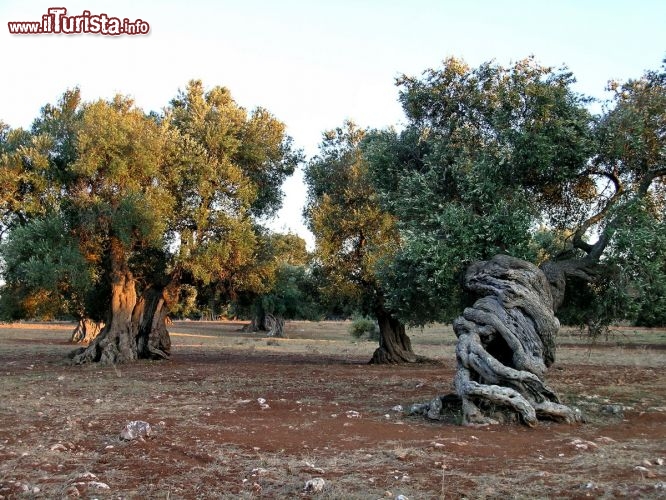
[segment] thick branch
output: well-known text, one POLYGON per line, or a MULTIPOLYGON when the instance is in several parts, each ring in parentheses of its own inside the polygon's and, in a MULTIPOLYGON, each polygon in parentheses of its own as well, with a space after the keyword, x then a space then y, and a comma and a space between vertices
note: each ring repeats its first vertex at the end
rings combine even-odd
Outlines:
POLYGON ((661 167, 663 168, 658 168, 647 173, 641 180, 639 184, 638 193, 640 197, 643 197, 648 191, 654 180, 660 177, 666 176, 666 167, 661 167))
POLYGON ((609 238, 606 230, 602 233, 596 243, 592 245, 584 241, 583 237, 589 228, 603 220, 611 209, 618 201, 625 192, 624 186, 615 172, 588 171, 587 175, 596 175, 605 177, 611 181, 615 188, 615 192, 599 211, 590 217, 581 224, 573 235, 573 247, 582 250, 592 258, 596 260, 600 257, 608 243, 609 238))

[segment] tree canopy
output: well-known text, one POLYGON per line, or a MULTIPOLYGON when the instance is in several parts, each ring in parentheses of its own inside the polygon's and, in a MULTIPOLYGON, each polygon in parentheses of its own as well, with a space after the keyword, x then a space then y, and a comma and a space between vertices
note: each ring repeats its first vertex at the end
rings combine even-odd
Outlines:
POLYGON ((406 335, 404 324, 397 319, 386 303, 387 292, 378 279, 377 272, 384 261, 391 261, 398 248, 399 240, 395 217, 381 206, 379 196, 371 181, 367 163, 361 148, 366 132, 348 120, 343 126, 325 133, 320 148, 320 155, 310 160, 305 169, 305 179, 308 186, 308 199, 304 213, 310 229, 315 236, 317 244, 315 255, 325 278, 324 295, 343 297, 355 305, 361 313, 374 315, 378 323, 380 332, 380 344, 371 362, 384 363, 414 362, 420 359, 412 351, 410 338, 406 335))
POLYGON ((362 156, 360 145, 365 133, 352 122, 346 122, 344 126, 324 133, 324 139, 320 147, 320 154, 309 162, 305 171, 305 178, 308 189, 308 199, 305 210, 306 220, 317 241, 317 257, 326 271, 330 287, 338 294, 352 297, 371 311, 380 289, 375 277, 375 269, 378 261, 391 255, 397 247, 398 239, 394 218, 380 207, 378 196, 368 177, 368 168, 362 156))
MULTIPOLYGON (((628 244, 641 245, 629 235, 623 245, 618 231, 632 227, 632 213, 642 212, 645 241, 655 242, 657 225, 663 223, 663 125, 664 73, 648 72, 642 79, 615 86, 614 101, 600 117, 589 113, 589 99, 573 91, 574 76, 567 70, 543 67, 530 58, 505 67, 490 62, 473 69, 457 59, 447 59, 441 68, 428 70, 419 78, 404 76, 399 79, 400 99, 408 121, 403 131, 385 130, 370 132, 362 146, 373 183, 379 193, 383 208, 395 216, 403 242, 394 259, 379 271, 391 308, 414 324, 453 320, 466 300, 460 285, 463 272, 472 262, 503 253, 535 262, 578 258, 587 265, 569 266, 570 274, 588 278, 582 286, 592 293, 611 289, 607 281, 625 273, 628 244), (607 271, 590 265, 603 257, 607 271), (542 244, 548 240, 562 243, 547 249, 542 244)), ((608 318, 612 301, 605 299, 604 313, 608 318)), ((634 268, 633 284, 641 272, 634 268)), ((615 310, 614 317, 628 313, 615 310)))

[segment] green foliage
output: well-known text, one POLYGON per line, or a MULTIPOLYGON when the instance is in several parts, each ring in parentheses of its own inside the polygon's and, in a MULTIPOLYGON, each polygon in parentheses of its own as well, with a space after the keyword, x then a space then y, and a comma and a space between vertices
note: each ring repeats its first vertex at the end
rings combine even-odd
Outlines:
POLYGON ((354 338, 363 339, 371 341, 378 341, 380 337, 379 328, 376 321, 371 318, 359 316, 352 319, 352 322, 349 328, 350 333, 354 338))
POLYGON ((305 180, 308 187, 308 199, 304 214, 317 242, 315 258, 324 278, 324 296, 343 298, 343 302, 354 303, 356 308, 371 313, 381 299, 382 293, 376 279, 377 266, 382 259, 389 258, 397 249, 399 240, 394 217, 381 208, 378 196, 370 181, 369 172, 360 147, 365 133, 350 122, 346 122, 343 127, 326 132, 320 148, 320 155, 312 159, 305 168, 305 180))
POLYGON ((30 131, 12 130, 0 123, 0 233, 9 232, 12 246, 6 248, 11 265, 6 270, 7 290, 25 290, 26 299, 35 293, 66 305, 76 296, 77 309, 95 309, 84 297, 93 297, 97 305, 110 303, 98 289, 98 284, 108 286, 111 247, 123 249, 112 254, 129 268, 137 284, 162 286, 183 280, 193 285, 221 284, 227 291, 263 289, 268 275, 257 263, 261 234, 256 219, 274 214, 282 201, 281 184, 301 159, 301 153, 293 150, 284 125, 263 108, 249 113, 234 102, 228 90, 218 86, 205 93, 200 81, 192 81, 161 115, 145 115, 128 97, 118 96, 109 101, 82 102, 78 89, 67 91, 56 105, 46 105, 30 131), (62 225, 62 231, 49 231, 37 254, 31 255, 13 250, 18 241, 38 238, 38 231, 51 217, 62 225), (77 264, 82 272, 75 275, 70 272, 77 264))
POLYGON ((642 186, 645 190, 658 176, 661 180, 652 194, 663 196, 663 179, 666 160, 666 155, 664 131, 666 127, 666 60, 659 71, 646 71, 642 78, 630 80, 623 84, 614 81, 609 84, 609 90, 613 92, 612 107, 602 116, 597 130, 600 146, 600 153, 594 163, 601 168, 612 167, 618 177, 626 179, 630 177, 635 182, 647 181, 648 185, 642 186))
POLYGON ((646 71, 642 77, 622 84, 612 81, 608 88, 614 93, 611 105, 600 119, 596 131, 600 151, 593 161, 595 173, 616 190, 609 203, 598 226, 610 237, 603 261, 611 271, 601 283, 605 286, 594 296, 600 311, 594 318, 603 324, 619 319, 626 320, 645 326, 666 326, 666 153, 666 63, 657 71, 646 71))
POLYGON ((322 316, 321 299, 316 282, 312 275, 310 267, 310 256, 306 248, 305 239, 293 234, 283 234, 260 231, 255 258, 250 268, 239 273, 248 278, 243 286, 238 286, 234 289, 239 293, 227 295, 233 301, 235 309, 240 316, 245 317, 251 316, 260 317, 265 314, 271 314, 286 319, 319 320, 322 316))
MULTIPOLYGON (((189 189, 182 200, 185 207, 190 201, 212 197, 221 207, 228 203, 248 203, 247 209, 256 217, 270 217, 276 213, 282 202, 281 185, 285 178, 292 174, 297 164, 302 161, 302 152, 293 149, 292 140, 286 134, 286 126, 263 108, 259 108, 250 113, 236 104, 227 88, 215 87, 206 92, 201 81, 193 80, 172 100, 167 119, 180 133, 183 139, 179 146, 182 153, 186 153, 181 172, 189 189), (198 164, 193 171, 190 158, 198 164)), ((203 208, 205 204, 195 202, 195 207, 203 208)))
POLYGON ((573 76, 567 71, 543 67, 530 58, 506 68, 490 63, 472 69, 459 60, 448 59, 440 69, 427 70, 421 78, 402 77, 400 99, 409 121, 401 133, 390 129, 367 134, 361 148, 383 208, 395 216, 402 241, 397 253, 382 260, 377 273, 391 309, 413 324, 452 320, 466 301, 460 286, 462 275, 470 263, 502 252, 539 263, 547 259, 578 258, 600 259, 594 282, 569 282, 567 301, 560 313, 563 320, 589 324, 594 330, 618 318, 655 324, 663 319, 664 257, 661 252, 665 201, 664 134, 666 111, 666 72, 647 72, 642 79, 610 87, 615 91, 614 106, 598 118, 586 111, 589 100, 572 91, 573 76), (600 238, 595 246, 586 240, 600 238))
POLYGON ((362 146, 372 180, 381 196, 382 206, 396 217, 403 243, 394 258, 385 260, 379 273, 390 307, 404 319, 419 325, 432 321, 449 321, 458 314, 465 300, 460 285, 463 272, 473 261, 504 253, 532 260, 536 258, 531 240, 535 223, 548 212, 554 217, 567 202, 557 190, 567 178, 585 166, 591 147, 590 116, 584 109, 585 100, 569 90, 572 79, 569 73, 539 66, 531 58, 506 68, 487 63, 474 70, 456 59, 448 59, 441 69, 426 71, 422 79, 404 77, 399 80, 401 101, 409 121, 404 131, 385 130, 369 134, 362 146))
POLYGON ((239 293, 260 293, 269 288, 274 267, 268 264, 271 258, 262 230, 254 218, 271 216, 280 206, 282 197, 280 187, 286 176, 291 174, 300 159, 300 152, 292 150, 290 138, 285 134, 285 126, 264 109, 258 109, 250 114, 233 100, 227 88, 215 87, 206 93, 200 81, 192 81, 172 102, 165 119, 173 128, 174 138, 167 153, 174 172, 169 180, 176 200, 176 208, 170 221, 169 235, 179 243, 175 263, 197 283, 204 285, 214 284, 229 299, 234 300, 239 293))
POLYGON ((378 341, 379 339, 379 328, 377 324, 373 319, 366 317, 355 317, 349 327, 349 332, 352 337, 359 339, 363 338, 367 340, 378 341))
POLYGON ((90 298, 94 296, 97 287, 102 279, 100 269, 84 259, 77 242, 65 220, 57 214, 50 214, 42 218, 35 219, 25 225, 15 228, 4 243, 0 246, 0 254, 5 264, 2 272, 7 283, 0 292, 3 297, 3 315, 15 319, 20 316, 50 318, 66 315, 81 317, 90 298))
POLYGON ((623 225, 615 231, 612 245, 608 252, 607 263, 615 272, 608 281, 607 293, 602 295, 606 309, 621 308, 615 316, 632 322, 641 326, 666 326, 666 221, 663 204, 659 216, 655 219, 654 208, 644 203, 637 203, 624 208, 623 225))
POLYGON ((322 311, 318 299, 318 292, 305 266, 295 266, 288 264, 283 264, 278 267, 275 277, 275 281, 271 290, 260 297, 260 307, 263 311, 285 319, 306 320, 316 321, 322 319, 322 311))
POLYGON ((200 311, 198 310, 197 303, 198 292, 197 288, 191 285, 184 284, 180 286, 179 303, 172 308, 171 313, 174 317, 183 318, 188 318, 192 319, 200 317, 200 311))

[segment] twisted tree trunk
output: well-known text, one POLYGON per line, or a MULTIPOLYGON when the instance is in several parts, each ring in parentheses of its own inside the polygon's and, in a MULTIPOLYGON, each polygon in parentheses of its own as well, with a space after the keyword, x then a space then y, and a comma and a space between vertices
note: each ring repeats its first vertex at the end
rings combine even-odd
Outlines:
POLYGON ((70 340, 73 343, 84 344, 88 344, 96 338, 104 327, 104 323, 102 322, 95 321, 89 318, 82 318, 78 321, 77 325, 72 333, 70 340))
POLYGON ((266 332, 266 336, 271 337, 285 338, 284 329, 284 319, 278 316, 262 311, 259 314, 255 315, 250 323, 241 328, 243 332, 257 332, 261 331, 266 332))
POLYGON ((149 286, 142 294, 133 312, 133 322, 136 326, 137 332, 136 340, 138 357, 144 359, 169 359, 171 350, 171 343, 169 333, 166 327, 169 305, 177 301, 177 293, 173 291, 173 287, 149 286))
POLYGON ((114 364, 132 361, 137 359, 136 331, 132 319, 132 315, 137 299, 135 279, 130 271, 124 246, 118 238, 112 237, 110 243, 109 257, 111 264, 111 302, 109 314, 105 326, 93 342, 86 348, 78 349, 72 353, 72 361, 76 364, 82 364, 92 362, 99 362, 103 364, 114 364))
POLYGON ((488 261, 479 262, 469 267, 465 277, 465 287, 479 297, 471 308, 466 308, 461 316, 454 321, 453 327, 458 339, 456 354, 458 367, 454 382, 455 388, 462 401, 463 423, 492 424, 495 420, 489 413, 497 406, 516 412, 526 425, 535 426, 538 418, 548 418, 571 423, 581 420, 580 412, 560 403, 558 396, 544 381, 545 370, 555 361, 555 347, 554 338, 559 328, 559 322, 554 314, 554 303, 550 284, 545 274, 533 264, 504 255, 499 255, 488 261))
MULTIPOLYGON (((527 425, 534 426, 541 417, 570 423, 581 421, 582 417, 579 411, 562 404, 556 392, 546 384, 544 377, 548 367, 555 361, 555 337, 560 325, 553 311, 562 302, 566 271, 553 265, 549 269, 550 282, 545 273, 531 263, 505 255, 499 255, 490 260, 478 262, 468 268, 463 285, 478 299, 452 323, 458 339, 456 348, 457 370, 454 380, 455 391, 462 403, 462 423, 467 424, 484 424, 497 423, 508 415, 517 416, 527 425)), ((429 418, 438 418, 445 398, 436 398, 432 403, 413 406, 413 412, 427 414, 429 418)))
POLYGON ((369 364, 391 364, 414 363, 423 359, 413 352, 410 338, 405 331, 405 325, 394 317, 381 306, 377 306, 375 313, 380 330, 379 347, 375 350, 369 364))

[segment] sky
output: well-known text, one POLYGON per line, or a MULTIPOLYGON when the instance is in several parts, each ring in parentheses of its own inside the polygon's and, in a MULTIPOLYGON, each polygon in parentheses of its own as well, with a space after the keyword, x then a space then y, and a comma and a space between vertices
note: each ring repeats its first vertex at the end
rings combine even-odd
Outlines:
MULTIPOLYGON (((400 127, 404 120, 394 80, 402 74, 417 76, 450 56, 464 59, 471 67, 492 60, 505 65, 533 54, 541 64, 559 67, 565 64, 577 77, 577 91, 602 99, 607 81, 641 77, 645 69, 657 69, 666 56, 666 0, 413 0, 409 1, 375 0, 268 0, 218 1, 64 0, 32 1, 0 0, 0 119, 12 127, 28 127, 45 104, 56 102, 65 90, 78 85, 85 100, 109 98, 118 93, 131 96, 144 111, 159 111, 192 79, 201 79, 207 88, 219 85, 229 88, 236 102, 249 110, 262 106, 286 123, 289 134, 308 157, 316 155, 323 132, 351 119, 364 128, 400 127), (45 34, 10 35, 7 22, 41 20, 51 7, 66 7, 67 15, 96 14, 147 22, 151 28, 147 35, 123 36, 45 34)), ((275 230, 299 233, 312 247, 313 239, 304 226, 301 213, 306 191, 300 170, 285 183, 285 205, 271 225, 275 230)))

